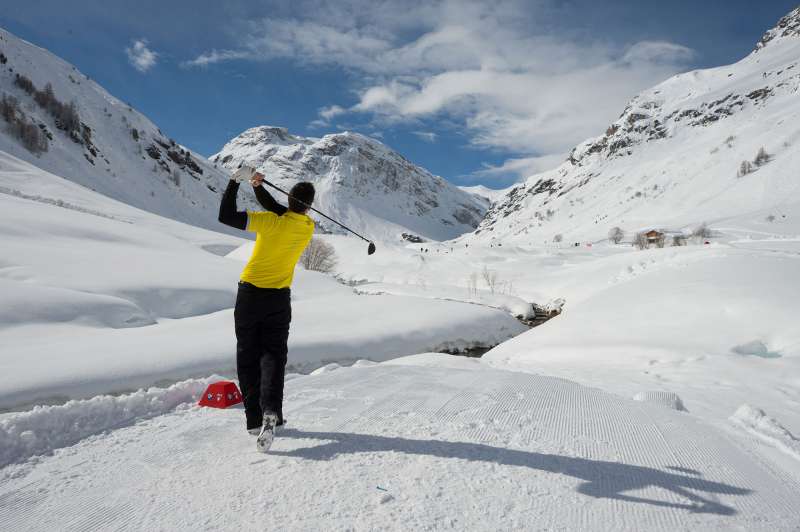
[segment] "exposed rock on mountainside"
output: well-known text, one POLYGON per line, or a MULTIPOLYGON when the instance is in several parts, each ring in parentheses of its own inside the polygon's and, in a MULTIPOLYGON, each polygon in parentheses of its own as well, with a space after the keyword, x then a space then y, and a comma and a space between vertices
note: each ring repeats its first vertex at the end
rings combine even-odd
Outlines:
POLYGON ((757 45, 755 50, 760 50, 773 40, 785 37, 800 37, 800 6, 781 19, 774 28, 766 32, 757 45))
POLYGON ((494 204, 475 234, 465 238, 515 240, 524 245, 551 242, 558 233, 568 242, 602 240, 613 225, 631 231, 649 227, 672 227, 680 229, 688 225, 740 216, 764 219, 795 210, 800 200, 800 185, 796 178, 796 168, 800 166, 797 147, 800 137, 800 7, 785 17, 759 41, 755 51, 734 65, 680 74, 634 97, 618 119, 599 137, 587 140, 575 147, 561 167, 533 176, 511 190, 494 204))
POLYGON ((201 226, 221 230, 216 218, 221 190, 227 180, 227 172, 216 168, 203 157, 181 146, 164 134, 146 117, 113 96, 70 64, 47 51, 0 29, 0 91, 2 114, 0 121, 0 149, 55 174, 134 206, 168 217, 201 226))
MULTIPOLYGON (((411 233, 438 240, 452 238, 474 229, 481 220, 488 205, 486 201, 464 191, 411 162, 378 141, 356 133, 343 133, 327 135, 320 139, 292 136, 285 128, 262 126, 247 130, 229 142, 210 160, 232 170, 243 164, 255 166, 277 185, 286 188, 299 181, 312 181, 317 189, 316 207, 371 238, 400 239, 403 233, 411 233)), ((319 222, 327 231, 340 232, 339 228, 323 219, 319 222)))

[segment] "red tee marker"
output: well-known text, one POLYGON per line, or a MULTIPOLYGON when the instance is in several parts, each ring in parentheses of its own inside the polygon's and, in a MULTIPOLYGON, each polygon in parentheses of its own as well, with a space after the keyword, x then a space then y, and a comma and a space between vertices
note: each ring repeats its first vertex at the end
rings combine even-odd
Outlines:
POLYGON ((238 388, 234 382, 228 381, 220 381, 210 384, 202 396, 198 404, 202 406, 217 408, 225 408, 242 402, 242 397, 238 388))

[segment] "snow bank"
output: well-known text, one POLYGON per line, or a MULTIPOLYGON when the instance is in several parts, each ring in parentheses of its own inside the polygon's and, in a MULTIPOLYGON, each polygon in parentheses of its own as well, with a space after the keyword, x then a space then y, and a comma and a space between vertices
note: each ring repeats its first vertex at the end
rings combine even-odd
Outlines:
POLYGON ((743 403, 729 419, 752 434, 796 459, 800 460, 800 440, 796 437, 778 421, 768 416, 763 410, 743 403))
POLYGON ((59 406, 38 406, 29 411, 7 415, 0 418, 0 467, 20 462, 32 456, 46 454, 56 449, 71 445, 89 436, 126 425, 136 420, 149 418, 171 411, 179 405, 196 401, 210 383, 222 379, 216 375, 207 378, 183 381, 166 388, 151 388, 120 396, 98 396, 85 400, 74 400, 59 406))
POLYGON ((484 370, 488 368, 486 364, 481 364, 480 359, 476 358, 457 356, 439 353, 421 353, 417 354, 401 357, 384 362, 383 365, 412 366, 417 366, 428 367, 474 370, 484 370))
POLYGON ((343 366, 337 363, 329 363, 311 372, 310 375, 319 375, 330 372, 338 370, 343 366))
POLYGON ((340 285, 328 276, 312 272, 299 271, 293 297, 293 324, 289 342, 290 354, 289 366, 306 372, 328 362, 348 363, 365 358, 378 361, 421 352, 463 350, 476 347, 492 347, 529 329, 504 311, 477 305, 451 301, 425 299, 417 297, 382 295, 356 295, 350 288, 340 285))
POLYGON ((687 411, 680 396, 672 392, 666 391, 645 391, 634 394, 633 399, 636 401, 646 402, 659 405, 677 411, 687 411))
MULTIPOLYGON (((0 186, 25 192, 21 195, 0 194, 0 249, 0 288, 4 297, 0 312, 0 371, 5 377, 0 393, 0 408, 89 397, 101 393, 128 391, 166 379, 178 380, 214 372, 235 373, 235 340, 232 310, 242 263, 219 255, 246 242, 157 217, 102 196, 0 153, 0 186), (38 201, 44 198, 62 198, 66 203, 38 201)), ((292 371, 310 371, 331 362, 346 363, 368 358, 378 361, 423 351, 493 346, 527 329, 510 315, 496 309, 463 303, 392 295, 360 296, 328 276, 298 269, 292 293, 294 316, 289 346, 289 364, 292 371)))
POLYGON ((487 352, 482 360, 495 365, 562 376, 628 396, 647 390, 676 392, 689 406, 693 414, 722 419, 746 400, 774 406, 776 415, 794 431, 800 430, 800 412, 790 404, 800 400, 800 389, 795 376, 800 374, 800 330, 796 322, 800 309, 800 244, 792 254, 765 249, 749 250, 723 245, 713 248, 699 246, 645 251, 604 256, 600 250, 593 261, 577 262, 558 273, 546 269, 541 276, 559 285, 569 278, 573 280, 572 296, 562 315, 487 352))
MULTIPOLYGON (((235 340, 232 308, 215 313, 180 319, 160 319, 156 325, 120 329, 104 328, 78 323, 32 323, 0 329, 0 368, 7 377, 0 392, 0 408, 60 397, 76 398, 148 385, 163 378, 180 379, 212 372, 235 373, 235 340)), ((289 371, 308 372, 331 362, 348 363, 367 358, 377 361, 433 350, 462 349, 478 346, 493 346, 528 329, 505 312, 472 304, 394 296, 360 296, 326 276, 313 272, 298 271, 293 292, 293 318, 289 343, 289 371)))
POLYGON ((531 320, 535 315, 533 305, 514 295, 497 293, 482 289, 478 290, 472 290, 463 287, 443 285, 426 286, 422 280, 422 284, 406 284, 402 285, 387 283, 370 283, 358 285, 354 288, 357 294, 384 294, 403 295, 435 299, 458 301, 481 305, 506 311, 513 316, 531 320))
POLYGON ((244 241, 161 218, 102 196, 0 152, 0 186, 21 191, 16 195, 0 194, 3 256, 0 273, 4 293, 9 293, 9 306, 0 310, 0 326, 16 323, 54 323, 73 321, 99 326, 122 327, 151 325, 160 317, 175 318, 204 314, 232 307, 236 285, 229 280, 238 273, 236 265, 205 250, 210 246, 239 245, 244 241))
POLYGON ((0 291, 3 295, 3 304, 0 308, 0 329, 18 325, 37 323, 55 323, 74 322, 101 327, 121 328, 151 325, 156 323, 150 314, 132 302, 118 297, 89 293, 65 288, 43 286, 31 283, 14 282, 0 279, 0 291))

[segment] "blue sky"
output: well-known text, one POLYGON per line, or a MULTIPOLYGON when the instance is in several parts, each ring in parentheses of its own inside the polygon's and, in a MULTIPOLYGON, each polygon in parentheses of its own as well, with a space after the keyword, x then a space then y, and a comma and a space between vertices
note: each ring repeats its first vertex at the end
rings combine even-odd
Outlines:
POLYGON ((487 2, 445 0, 369 1, 363 0, 268 2, 237 0, 217 1, 64 1, 4 0, 0 26, 63 57, 116 95, 150 117, 167 135, 207 156, 246 128, 264 124, 286 126, 294 134, 316 136, 348 129, 376 136, 414 162, 460 185, 481 183, 497 189, 557 162, 579 141, 601 133, 621 112, 628 98, 679 71, 734 62, 750 52, 762 33, 798 4, 797 0, 621 1, 506 0, 487 2))

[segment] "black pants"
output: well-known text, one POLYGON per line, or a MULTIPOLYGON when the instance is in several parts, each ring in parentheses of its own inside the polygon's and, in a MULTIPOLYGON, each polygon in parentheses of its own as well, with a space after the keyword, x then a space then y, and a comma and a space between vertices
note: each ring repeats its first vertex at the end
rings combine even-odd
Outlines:
POLYGON ((290 289, 265 289, 240 281, 234 315, 237 344, 237 371, 245 408, 248 429, 259 427, 262 423, 263 412, 275 412, 278 416, 279 420, 283 420, 282 409, 285 369, 288 349, 287 343, 291 318, 290 289))

